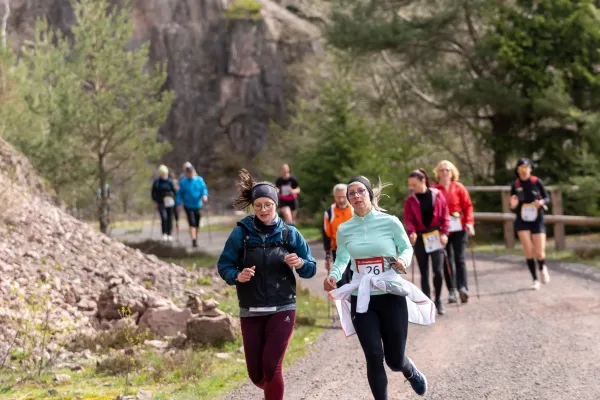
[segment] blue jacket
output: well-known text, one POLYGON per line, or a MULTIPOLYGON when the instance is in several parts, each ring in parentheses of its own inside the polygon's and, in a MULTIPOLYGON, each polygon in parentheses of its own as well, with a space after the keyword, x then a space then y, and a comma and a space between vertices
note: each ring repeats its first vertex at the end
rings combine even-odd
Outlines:
POLYGON ((181 204, 185 207, 191 209, 198 209, 202 208, 202 196, 208 196, 208 189, 202 177, 196 175, 190 179, 187 177, 182 178, 179 183, 179 190, 177 193, 176 203, 181 204))
MULTIPOLYGON (((243 246, 243 229, 238 225, 231 233, 225 244, 223 251, 218 262, 218 271, 221 277, 230 285, 236 285, 235 279, 241 270, 237 268, 243 261, 241 258, 243 246)), ((299 231, 294 227, 288 225, 290 246, 294 248, 296 255, 304 260, 304 266, 296 270, 297 274, 301 277, 307 279, 313 277, 316 273, 316 262, 307 243, 299 231)), ((282 233, 284 229, 284 222, 279 219, 277 228, 271 233, 264 238, 256 230, 253 223, 254 215, 250 215, 242 219, 238 224, 243 224, 249 233, 248 243, 255 243, 259 244, 268 243, 276 243, 282 241, 282 233)))

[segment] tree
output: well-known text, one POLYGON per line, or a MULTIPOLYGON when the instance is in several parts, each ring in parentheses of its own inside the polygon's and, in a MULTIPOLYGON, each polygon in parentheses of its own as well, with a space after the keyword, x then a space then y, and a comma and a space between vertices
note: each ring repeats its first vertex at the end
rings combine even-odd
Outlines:
MULTIPOLYGON (((573 132, 581 132, 582 124, 579 103, 592 107, 598 55, 598 12, 592 0, 570 1, 554 1, 550 0, 503 2, 488 0, 433 1, 429 2, 379 0, 371 2, 348 2, 339 0, 334 12, 328 36, 332 44, 357 56, 379 57, 387 67, 388 96, 404 113, 404 118, 435 142, 443 142, 448 135, 453 140, 461 140, 459 134, 466 129, 478 142, 493 153, 492 174, 497 183, 512 179, 511 165, 516 157, 525 155, 537 157, 543 154, 550 165, 547 171, 572 171, 574 160, 556 156, 570 143, 573 132)), ((455 151, 456 158, 468 165, 468 159, 455 151)), ((479 180, 487 180, 486 176, 479 175, 479 180)), ((581 145, 575 140, 574 147, 581 145)))
POLYGON ((73 173, 67 175, 78 185, 89 187, 94 193, 100 188, 100 200, 97 205, 101 232, 106 232, 108 227, 106 184, 112 181, 118 171, 121 181, 145 171, 149 161, 157 160, 167 149, 166 145, 156 141, 159 126, 163 123, 171 106, 174 93, 162 90, 166 77, 165 64, 149 65, 149 43, 144 43, 138 50, 128 50, 133 31, 129 1, 121 7, 114 7, 106 0, 81 0, 72 2, 76 19, 69 36, 50 28, 46 22, 38 22, 35 38, 30 47, 25 49, 21 65, 21 86, 30 111, 44 119, 47 133, 39 136, 37 149, 49 165, 57 172, 64 168, 73 173))

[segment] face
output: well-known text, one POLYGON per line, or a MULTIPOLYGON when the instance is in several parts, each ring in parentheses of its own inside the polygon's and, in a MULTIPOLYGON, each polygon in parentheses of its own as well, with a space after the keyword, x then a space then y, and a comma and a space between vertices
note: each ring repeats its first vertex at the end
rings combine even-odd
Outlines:
POLYGON ((517 171, 519 176, 521 180, 528 180, 531 174, 531 168, 527 165, 522 165, 518 167, 517 171))
POLYGON ((451 180, 453 176, 452 172, 449 167, 448 165, 442 164, 438 170, 438 177, 440 181, 444 181, 451 180))
POLYGON ((274 202, 269 198, 263 197, 255 200, 253 204, 253 208, 255 212, 255 214, 259 219, 263 223, 267 224, 273 221, 275 217, 276 213, 276 207, 274 202))
POLYGON ((371 202, 368 191, 365 186, 361 183, 354 183, 348 187, 348 196, 351 204, 356 211, 360 212, 369 210, 371 207, 371 202))
POLYGON ((160 175, 159 175, 161 179, 166 180, 168 177, 168 173, 160 173, 160 175))
POLYGON ((185 171, 185 175, 189 178, 193 177, 193 172, 194 170, 190 168, 186 168, 185 171))
POLYGON ((334 197, 335 203, 338 208, 343 208, 347 207, 348 203, 348 200, 346 196, 346 190, 339 190, 334 193, 334 197))
POLYGON ((415 177, 411 177, 409 178, 408 179, 408 184, 411 191, 415 193, 422 193, 424 190, 426 186, 425 180, 422 181, 415 177))
POLYGON ((286 164, 285 164, 281 166, 280 169, 281 176, 287 176, 289 174, 290 170, 289 166, 286 164))

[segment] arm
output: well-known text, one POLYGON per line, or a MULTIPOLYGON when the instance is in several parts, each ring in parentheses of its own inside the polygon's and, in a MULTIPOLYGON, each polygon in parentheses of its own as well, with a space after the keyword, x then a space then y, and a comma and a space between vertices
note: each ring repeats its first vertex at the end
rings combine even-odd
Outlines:
POLYGON ((540 193, 540 201, 543 201, 543 204, 549 204, 550 202, 550 198, 547 190, 546 190, 544 185, 539 177, 536 183, 538 186, 540 193))
POLYGON ((442 213, 440 216, 440 230, 442 234, 448 235, 450 214, 448 205, 445 197, 441 192, 437 195, 439 196, 439 200, 441 204, 442 213))
POLYGON ((329 220, 329 216, 327 210, 324 213, 324 220, 322 228, 322 236, 324 249, 327 254, 329 254, 331 249, 331 225, 329 220))
POLYGON ((347 266, 350 260, 350 256, 347 250, 345 238, 340 226, 336 235, 337 245, 337 253, 335 262, 331 269, 328 276, 335 278, 336 282, 342 278, 342 272, 347 266))
POLYGON ((207 186, 204 180, 201 177, 202 189, 202 196, 208 198, 208 194, 209 195, 207 186))
POLYGON ((295 177, 294 178, 292 181, 292 193, 297 194, 298 194, 302 191, 301 190, 299 186, 299 183, 295 177))
POLYGON ((407 234, 411 234, 416 232, 416 222, 410 208, 410 200, 407 198, 404 203, 404 223, 407 234))
POLYGON ((151 197, 153 201, 153 202, 157 203, 158 201, 158 192, 156 186, 156 181, 155 181, 152 186, 151 191, 151 197))
POLYGON ((393 217, 392 221, 393 225, 392 226, 393 238, 396 248, 398 252, 398 257, 403 263, 405 268, 409 267, 411 263, 414 251, 404 227, 400 221, 397 217, 393 217))
POLYGON ((236 279, 240 271, 238 267, 240 263, 239 257, 239 253, 242 248, 243 242, 242 232, 240 227, 236 227, 231 233, 226 242, 223 251, 220 256, 217 264, 218 272, 221 277, 228 285, 236 285, 236 279))
POLYGON ((465 217, 465 223, 474 226, 475 221, 474 220, 473 205, 471 200, 470 195, 466 188, 461 184, 461 207, 464 213, 465 217))
POLYGON ((296 250, 297 256, 303 260, 304 264, 302 267, 296 270, 299 276, 306 279, 313 277, 316 273, 316 262, 310 250, 310 248, 301 234, 298 230, 294 229, 290 233, 294 234, 292 244, 296 250))
POLYGON ((516 186, 514 182, 511 185, 511 193, 510 191, 511 196, 509 201, 509 205, 510 209, 514 211, 517 208, 520 201, 518 198, 518 196, 516 190, 516 186), (515 197, 517 198, 517 202, 515 203, 513 203, 515 197))

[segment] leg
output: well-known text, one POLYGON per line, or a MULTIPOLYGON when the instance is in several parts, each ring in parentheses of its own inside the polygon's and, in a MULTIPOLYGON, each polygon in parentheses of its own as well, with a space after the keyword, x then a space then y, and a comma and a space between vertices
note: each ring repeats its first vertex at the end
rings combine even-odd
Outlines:
POLYGON ((173 207, 170 207, 166 209, 167 215, 167 235, 169 235, 170 236, 172 232, 173 218, 173 207))
POLYGON ((244 350, 248 373, 251 380, 257 387, 264 389, 265 382, 264 377, 262 356, 265 345, 265 335, 266 315, 259 317, 244 317, 240 318, 244 350))
POLYGON ((430 253, 431 258, 434 277, 433 279, 435 291, 435 302, 441 304, 442 302, 441 297, 441 293, 443 285, 443 272, 445 260, 445 255, 443 250, 438 250, 430 253))
POLYGON ((467 241, 467 231, 462 231, 453 233, 452 244, 454 259, 455 268, 456 274, 456 286, 459 291, 463 289, 468 290, 467 273, 466 267, 465 256, 467 241))
POLYGON ((402 372, 406 378, 411 377, 413 370, 405 354, 405 349, 408 330, 408 311, 405 297, 392 295, 382 295, 380 296, 373 296, 370 300, 376 302, 377 311, 381 321, 381 330, 385 359, 386 363, 392 371, 402 372))
POLYGON ((293 225, 294 223, 295 225, 298 212, 298 207, 299 203, 298 198, 297 198, 293 200, 293 203, 291 207, 292 217, 293 225))
POLYGON ((461 232, 453 232, 448 235, 448 242, 445 248, 448 262, 448 264, 444 263, 443 273, 449 295, 448 298, 448 303, 457 303, 456 286, 456 276, 453 261, 454 263, 454 256, 453 242, 457 233, 458 234, 461 232))
POLYGON ((158 211, 160 216, 161 222, 161 230, 163 235, 164 235, 168 234, 167 223, 167 213, 166 209, 163 205, 159 204, 158 207, 158 211))
POLYGON ((414 248, 415 256, 417 260, 421 276, 421 288, 423 292, 427 297, 431 298, 430 295, 429 272, 428 265, 429 258, 427 253, 425 251, 424 244, 422 239, 419 235, 415 244, 414 248))
POLYGON ((538 262, 538 267, 541 273, 541 281, 545 284, 549 283, 550 279, 548 269, 545 263, 546 256, 545 252, 546 240, 545 226, 542 222, 538 227, 532 234, 535 252, 535 256, 538 262))
POLYGON ((527 263, 529 269, 533 279, 535 282, 537 279, 537 275, 535 267, 535 263, 533 259, 534 254, 533 253, 533 243, 530 230, 519 230, 518 233, 519 238, 524 250, 527 263))
POLYGON ((197 239, 197 233, 200 225, 201 219, 200 210, 198 209, 199 210, 194 210, 193 215, 194 213, 194 218, 195 222, 194 226, 191 230, 192 239, 195 240, 197 239))
POLYGON ((265 339, 266 343, 262 355, 262 361, 265 384, 264 390, 265 400, 283 400, 284 389, 284 385, 282 373, 282 362, 290 339, 292 335, 295 322, 295 310, 290 310, 276 313, 268 316, 265 331, 265 339))
MULTIPOLYGON (((384 366, 384 354, 380 326, 381 322, 376 312, 372 309, 370 304, 366 313, 356 313, 357 296, 351 296, 351 314, 354 327, 358 338, 366 358, 368 382, 375 400, 387 400, 387 385, 388 381, 384 366)), ((371 299, 372 302, 378 296, 374 296, 371 299)))
POLYGON ((289 206, 285 206, 280 209, 284 221, 288 224, 293 224, 292 212, 289 206))

